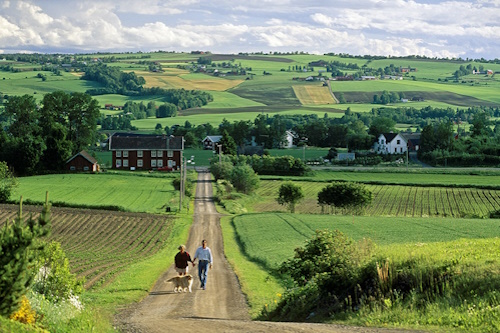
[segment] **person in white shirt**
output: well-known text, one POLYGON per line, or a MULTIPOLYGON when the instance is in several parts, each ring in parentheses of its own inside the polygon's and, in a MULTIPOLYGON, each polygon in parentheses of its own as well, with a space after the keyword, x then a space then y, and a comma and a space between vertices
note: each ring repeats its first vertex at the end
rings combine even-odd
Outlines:
POLYGON ((200 287, 204 290, 206 289, 206 284, 208 272, 209 267, 211 270, 213 263, 213 257, 210 249, 207 245, 207 241, 202 239, 202 246, 198 247, 195 253, 194 258, 192 262, 194 264, 197 258, 199 260, 198 269, 198 275, 201 283, 200 287))

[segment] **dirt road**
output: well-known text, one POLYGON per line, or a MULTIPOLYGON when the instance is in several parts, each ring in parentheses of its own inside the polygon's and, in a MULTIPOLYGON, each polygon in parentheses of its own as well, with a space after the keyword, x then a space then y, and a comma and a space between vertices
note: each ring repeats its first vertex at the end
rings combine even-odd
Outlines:
POLYGON ((166 283, 165 280, 177 274, 172 265, 157 282, 147 297, 140 303, 118 314, 115 319, 116 324, 122 332, 143 333, 178 332, 325 332, 336 333, 357 332, 361 333, 408 332, 399 330, 390 330, 322 324, 259 322, 250 321, 246 300, 240 289, 237 278, 225 259, 219 217, 212 199, 212 187, 209 173, 199 172, 196 191, 194 220, 186 246, 189 253, 193 256, 202 239, 206 239, 214 257, 213 269, 209 271, 206 290, 200 289, 199 280, 197 276, 197 266, 190 271, 195 277, 192 293, 175 294, 171 283, 166 283))

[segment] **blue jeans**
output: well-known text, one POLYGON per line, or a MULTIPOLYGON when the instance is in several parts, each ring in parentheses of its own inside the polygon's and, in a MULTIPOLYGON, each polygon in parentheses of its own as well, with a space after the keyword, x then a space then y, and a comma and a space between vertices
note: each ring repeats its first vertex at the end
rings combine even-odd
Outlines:
POLYGON ((207 278, 209 261, 207 260, 200 260, 198 266, 198 275, 201 283, 201 287, 205 287, 207 278))

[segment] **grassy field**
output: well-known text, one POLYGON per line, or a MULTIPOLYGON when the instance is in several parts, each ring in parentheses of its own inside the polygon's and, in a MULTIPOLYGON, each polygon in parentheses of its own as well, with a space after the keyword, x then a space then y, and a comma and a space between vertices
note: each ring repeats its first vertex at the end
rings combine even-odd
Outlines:
POLYGON ((122 207, 125 211, 157 213, 164 212, 166 206, 178 207, 178 191, 173 190, 172 179, 179 175, 175 173, 156 173, 152 174, 142 173, 122 173, 109 172, 96 174, 61 174, 26 177, 19 178, 19 186, 11 197, 17 199, 21 196, 26 200, 41 201, 45 196, 46 191, 49 191, 50 202, 64 202, 75 205, 110 206, 114 205, 122 207), (132 187, 134 191, 133 196, 130 191, 132 187))
MULTIPOLYGON (((232 222, 246 254, 256 262, 263 262, 270 268, 274 269, 285 260, 293 256, 294 249, 301 246, 314 235, 316 230, 339 230, 355 240, 368 238, 381 247, 405 244, 410 248, 407 253, 411 253, 411 249, 419 244, 430 246, 435 243, 455 241, 461 239, 481 239, 496 238, 500 237, 500 221, 496 220, 467 219, 419 218, 408 219, 404 218, 345 216, 334 216, 299 214, 273 213, 264 213, 260 214, 247 214, 234 217, 232 222)), ((497 251, 496 256, 500 256, 500 252, 497 251)))

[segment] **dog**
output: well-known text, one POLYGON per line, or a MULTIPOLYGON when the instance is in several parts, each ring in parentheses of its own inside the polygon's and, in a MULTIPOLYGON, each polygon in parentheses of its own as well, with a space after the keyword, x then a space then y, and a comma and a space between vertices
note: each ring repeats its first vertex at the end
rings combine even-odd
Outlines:
POLYGON ((175 276, 165 281, 168 282, 172 282, 174 285, 174 293, 181 292, 185 292, 189 291, 191 294, 192 290, 193 278, 191 274, 185 274, 187 275, 179 276, 175 276))

